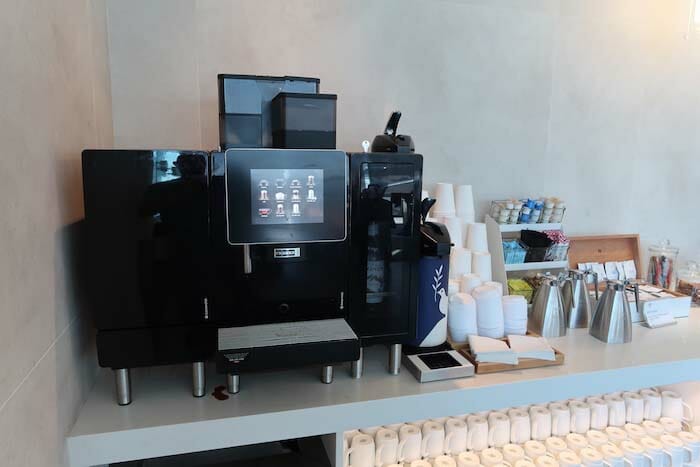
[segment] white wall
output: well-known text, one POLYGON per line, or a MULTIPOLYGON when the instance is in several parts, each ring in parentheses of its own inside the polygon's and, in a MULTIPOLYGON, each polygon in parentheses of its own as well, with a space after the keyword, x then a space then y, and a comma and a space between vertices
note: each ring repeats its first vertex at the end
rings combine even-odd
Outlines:
POLYGON ((491 199, 513 196, 557 195, 569 202, 565 228, 571 234, 640 233, 644 245, 667 237, 681 247, 684 258, 700 257, 700 218, 697 214, 700 136, 700 37, 685 38, 691 0, 308 0, 108 0, 115 140, 118 147, 185 147, 211 149, 218 145, 216 73, 284 74, 321 77, 322 90, 339 94, 338 147, 348 150, 360 150, 360 142, 380 132, 390 111, 397 108, 404 112, 401 131, 412 135, 425 158, 425 183, 430 188, 437 180, 473 184, 482 211, 491 199))
POLYGON ((11 467, 53 467, 63 465, 65 437, 93 381, 97 366, 90 326, 79 307, 80 301, 75 276, 75 249, 79 241, 77 223, 83 216, 80 153, 84 147, 112 146, 113 142, 107 54, 105 0, 0 0, 0 139, 3 151, 0 161, 0 383, 0 465, 11 467))

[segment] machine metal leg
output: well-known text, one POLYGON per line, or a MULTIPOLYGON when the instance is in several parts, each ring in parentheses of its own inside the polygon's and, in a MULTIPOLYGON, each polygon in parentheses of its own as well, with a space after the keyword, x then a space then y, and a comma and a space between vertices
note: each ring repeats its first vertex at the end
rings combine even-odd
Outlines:
POLYGON ((351 362, 351 377, 355 379, 361 379, 363 372, 363 349, 361 346, 360 350, 360 354, 358 360, 351 362))
POLYGON ((192 392, 194 397, 204 397, 206 390, 206 371, 204 362, 192 362, 192 392))
POLYGON ((398 375, 400 372, 402 352, 402 344, 391 344, 389 350, 389 373, 393 375, 398 375))
POLYGON ((130 404, 132 400, 131 397, 131 388, 130 373, 128 368, 123 368, 121 369, 114 369, 115 380, 116 388, 116 393, 117 403, 122 406, 130 404))
POLYGON ((325 384, 330 384, 333 382, 334 370, 332 365, 322 366, 321 381, 325 384))
POLYGON ((229 394, 237 394, 240 390, 240 375, 236 374, 227 374, 227 390, 229 394))

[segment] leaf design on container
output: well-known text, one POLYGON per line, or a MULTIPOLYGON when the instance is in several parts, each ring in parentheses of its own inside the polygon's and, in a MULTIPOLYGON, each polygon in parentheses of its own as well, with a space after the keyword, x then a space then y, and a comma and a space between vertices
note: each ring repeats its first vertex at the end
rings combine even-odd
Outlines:
POLYGON ((435 270, 434 278, 433 279, 434 285, 433 283, 432 287, 434 291, 434 300, 436 303, 438 299, 438 295, 437 292, 439 288, 441 288, 443 276, 443 266, 445 265, 440 265, 440 267, 436 269, 435 270))

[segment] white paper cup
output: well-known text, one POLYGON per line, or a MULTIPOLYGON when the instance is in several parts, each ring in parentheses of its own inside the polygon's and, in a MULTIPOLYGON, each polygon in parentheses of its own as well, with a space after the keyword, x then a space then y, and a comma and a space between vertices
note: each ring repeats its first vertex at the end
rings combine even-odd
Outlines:
MULTIPOLYGON (((478 275, 483 282, 488 282, 492 280, 492 274, 491 257, 490 253, 483 251, 478 251, 472 250, 471 258, 472 262, 471 272, 478 275)), ((502 291, 500 295, 502 296, 502 291)))
POLYGON ((504 320, 502 308, 502 303, 500 294, 495 287, 483 285, 478 287, 473 290, 472 295, 476 303, 478 334, 484 336, 494 338, 502 338, 504 335, 504 320))
POLYGON ((473 251, 489 251, 488 246, 486 224, 482 223, 473 223, 469 225, 467 236, 467 243, 466 247, 473 251))
POLYGON ((459 217, 472 218, 472 223, 475 213, 472 185, 458 185, 455 190, 455 206, 456 212, 459 217))
POLYGON ((454 247, 458 247, 463 248, 464 246, 463 242, 464 236, 462 230, 462 221, 459 217, 453 216, 445 216, 440 218, 440 222, 445 225, 449 233, 451 241, 454 247))
POLYGON ((464 293, 471 294, 475 288, 481 286, 482 282, 479 276, 470 272, 469 274, 465 274, 461 276, 460 281, 460 292, 464 293))
POLYGON ((453 247, 450 252, 449 273, 449 277, 452 279, 461 279, 463 275, 471 273, 473 260, 471 251, 461 247, 453 247))
POLYGON ((447 318, 448 329, 452 341, 459 343, 467 342, 469 335, 474 335, 478 333, 477 322, 477 314, 476 303, 471 295, 464 293, 458 293, 450 297, 449 304, 449 310, 447 318))
POLYGON ((456 212, 453 185, 449 183, 436 183, 435 194, 436 202, 431 211, 432 215, 437 218, 447 216, 455 216, 456 212))

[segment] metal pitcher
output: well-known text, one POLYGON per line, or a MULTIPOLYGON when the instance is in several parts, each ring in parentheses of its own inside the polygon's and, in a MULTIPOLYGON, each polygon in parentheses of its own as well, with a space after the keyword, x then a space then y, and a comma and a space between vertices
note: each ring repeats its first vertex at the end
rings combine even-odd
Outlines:
POLYGON ((558 337, 566 335, 566 313, 560 289, 562 281, 552 276, 547 275, 544 279, 542 283, 535 293, 531 314, 529 320, 529 327, 532 331, 537 333, 546 338, 554 337, 558 337))
POLYGON ((632 323, 630 306, 626 296, 626 289, 631 286, 634 291, 637 308, 639 310, 639 291, 638 284, 632 284, 628 281, 610 280, 607 283, 606 289, 599 301, 594 314, 589 331, 592 336, 604 342, 614 344, 631 342, 632 338, 632 323))
POLYGON ((566 311, 568 328, 587 328, 592 319, 592 307, 590 297, 587 286, 587 279, 589 275, 593 276, 595 287, 596 300, 599 300, 598 291, 598 277, 597 273, 590 271, 582 271, 575 269, 568 270, 568 277, 562 288, 562 295, 566 311))

